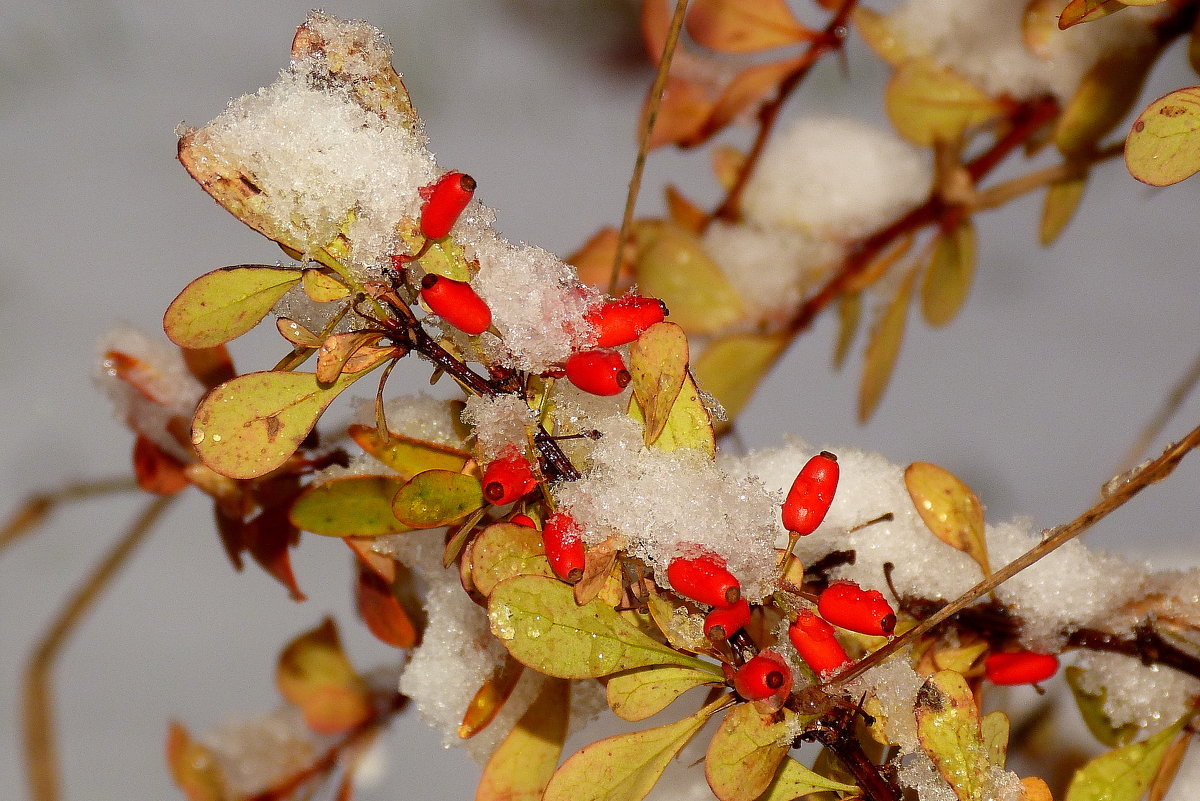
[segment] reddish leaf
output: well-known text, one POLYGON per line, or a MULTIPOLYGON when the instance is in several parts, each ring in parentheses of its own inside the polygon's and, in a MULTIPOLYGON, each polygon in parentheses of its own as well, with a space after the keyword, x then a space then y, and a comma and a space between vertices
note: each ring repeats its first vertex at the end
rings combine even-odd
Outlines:
POLYGON ((210 389, 235 377, 236 373, 232 360, 227 348, 223 343, 214 347, 202 348, 181 348, 184 361, 190 373, 205 386, 210 389))
POLYGON ((524 665, 507 656, 498 671, 487 679, 475 694, 469 703, 458 731, 458 736, 463 739, 469 739, 483 730, 492 722, 512 693, 524 670, 524 665))
POLYGON ((410 615, 394 594, 390 583, 364 564, 360 563, 356 588, 356 608, 370 631, 380 641, 397 648, 413 648, 418 644, 419 634, 410 615))
POLYGON ((133 451, 133 467, 139 487, 148 492, 163 495, 172 495, 181 491, 189 485, 183 463, 160 448, 154 442, 139 434, 135 440, 133 451))
POLYGON ((288 520, 286 508, 276 507, 264 511, 246 524, 242 535, 245 548, 263 569, 288 589, 292 600, 299 602, 307 599, 298 586, 290 561, 288 547, 298 541, 299 532, 288 520))
POLYGON ((356 556, 360 565, 369 569, 390 585, 395 581, 397 574, 397 561, 389 557, 378 553, 373 550, 374 538, 368 537, 346 537, 342 539, 356 556))
POLYGON ((792 14, 785 0, 693 0, 687 16, 686 29, 696 42, 714 50, 726 52, 752 52, 796 44, 813 38, 816 33, 801 24, 792 14))
POLYGON ((651 62, 657 66, 663 53, 670 26, 671 13, 667 0, 644 0, 641 17, 641 33, 644 45, 651 62))

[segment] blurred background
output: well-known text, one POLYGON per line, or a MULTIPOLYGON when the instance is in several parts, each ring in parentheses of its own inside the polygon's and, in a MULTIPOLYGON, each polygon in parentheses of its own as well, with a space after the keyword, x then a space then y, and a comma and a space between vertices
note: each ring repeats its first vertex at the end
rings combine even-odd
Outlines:
MULTIPOLYGON (((287 62, 290 38, 310 7, 304 2, 143 3, 132 0, 16 0, 0 16, 0 236, 8 243, 0 269, 0 510, 12 509, 28 495, 70 482, 126 473, 132 440, 91 385, 96 338, 118 319, 158 332, 164 307, 190 279, 222 265, 281 259, 276 247, 230 217, 196 186, 174 159, 177 123, 204 124, 234 97, 269 83, 287 62)), ((786 431, 826 446, 852 446, 881 452, 897 463, 926 459, 948 467, 977 489, 993 522, 1021 514, 1044 528, 1066 521, 1087 506, 1200 349, 1200 275, 1194 254, 1199 178, 1159 192, 1132 181, 1118 163, 1098 170, 1079 215, 1053 249, 1036 245, 1039 196, 978 218, 981 264, 967 308, 949 328, 932 333, 914 316, 893 383, 870 425, 853 419, 862 346, 841 375, 829 368, 835 322, 825 317, 793 348, 745 413, 738 429, 746 447, 770 446, 786 431)), ((441 165, 471 172, 505 235, 567 255, 601 225, 619 222, 635 150, 635 122, 651 73, 641 57, 633 0, 347 0, 324 9, 339 16, 365 18, 387 33, 441 165)), ((393 658, 351 621, 349 560, 341 543, 310 536, 293 558, 308 604, 298 607, 257 568, 235 575, 220 548, 205 499, 191 493, 172 510, 71 644, 57 673, 67 799, 176 798, 161 755, 169 718, 200 735, 230 715, 251 716, 278 704, 272 678, 275 655, 284 642, 330 613, 339 618, 352 660, 364 668, 393 658)), ((127 494, 61 509, 45 527, 7 550, 0 565, 0 797, 25 794, 17 729, 19 671, 35 638, 79 578, 132 520, 142 501, 127 494)), ((1088 543, 1167 567, 1196 565, 1200 456, 1192 456, 1166 484, 1152 488, 1087 535, 1088 543)), ((380 783, 361 798, 471 798, 478 770, 460 750, 447 751, 413 713, 386 738, 380 783)), ((832 60, 820 66, 788 110, 846 111, 881 121, 881 67, 852 36, 848 75, 832 60)), ((670 180, 707 205, 717 198, 705 151, 652 155, 639 211, 661 209, 661 185, 670 180)), ((1194 81, 1177 47, 1152 78, 1147 99, 1194 81)), ((262 369, 275 361, 279 340, 253 337, 233 349, 241 370, 262 369)), ((1152 452, 1200 422, 1200 396, 1187 401, 1152 452)), ((404 374, 413 391, 425 386, 420 369, 404 374)))

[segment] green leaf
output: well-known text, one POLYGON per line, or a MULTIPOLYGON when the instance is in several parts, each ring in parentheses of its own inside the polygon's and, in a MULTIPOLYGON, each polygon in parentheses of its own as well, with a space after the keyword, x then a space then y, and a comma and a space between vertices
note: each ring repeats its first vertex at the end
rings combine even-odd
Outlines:
POLYGON ((965 552, 978 564, 986 575, 991 573, 986 546, 983 508, 977 496, 964 482, 940 466, 925 462, 916 462, 909 465, 904 472, 905 485, 917 511, 928 528, 938 539, 956 549, 965 552))
POLYGON ((781 763, 791 746, 790 739, 786 737, 789 726, 786 717, 775 721, 775 715, 762 715, 754 704, 740 704, 728 712, 710 743, 705 760, 705 774, 711 789, 720 801, 755 801, 772 784, 781 763))
POLYGON ((667 424, 669 416, 686 378, 689 355, 687 336, 681 327, 671 322, 660 322, 648 327, 630 347, 629 365, 633 394, 645 415, 644 440, 648 445, 658 438, 667 424))
POLYGON ((858 418, 861 423, 870 418, 877 407, 890 380, 904 335, 909 303, 916 272, 911 270, 903 281, 896 294, 884 309, 870 335, 865 352, 863 373, 858 400, 858 418))
POLYGON ((387 437, 381 436, 377 428, 355 424, 348 427, 348 434, 364 451, 390 467, 406 479, 410 479, 420 473, 434 469, 460 472, 470 457, 468 452, 451 447, 390 432, 387 437))
POLYGON ((566 736, 569 717, 569 698, 570 682, 552 678, 547 680, 534 702, 491 757, 485 767, 476 792, 475 801, 540 801, 557 766, 566 736))
MULTIPOLYGON (((711 456, 715 453, 715 437, 712 421, 707 408, 702 401, 694 380, 687 375, 660 435, 650 445, 663 450, 672 451, 684 448, 696 450, 711 456)), ((636 397, 632 397, 628 411, 631 418, 644 423, 644 415, 636 397)))
POLYGON ((287 645, 279 657, 276 675, 277 686, 283 696, 303 713, 306 723, 313 731, 323 734, 337 734, 350 730, 367 720, 372 714, 369 689, 352 667, 342 648, 336 625, 328 616, 318 627, 302 634, 287 645))
POLYGON ((297 449, 334 398, 366 373, 346 374, 331 384, 322 386, 311 373, 265 371, 242 375, 218 386, 204 398, 197 409, 192 426, 192 442, 205 465, 223 475, 237 479, 249 479, 264 475, 281 466, 297 449))
POLYGON ((723 406, 731 420, 735 419, 751 400, 758 386, 773 366, 788 341, 783 335, 737 334, 710 341, 692 367, 697 384, 713 395, 723 406))
POLYGON ((916 58, 905 62, 895 71, 885 90, 885 107, 892 124, 902 136, 921 146, 931 146, 936 142, 950 143, 958 141, 968 130, 985 124, 1004 115, 1004 106, 960 75, 925 58, 916 58))
POLYGON ((664 709, 686 691, 698 686, 725 683, 719 669, 701 670, 692 667, 656 666, 636 669, 613 676, 608 681, 606 690, 609 706, 617 716, 629 721, 638 721, 651 717, 664 709))
MULTIPOLYGON (((429 244, 425 252, 418 261, 424 272, 436 274, 456 281, 467 282, 473 277, 474 272, 469 265, 461 245, 452 238, 447 238, 429 244)), ((411 252, 417 252, 426 242, 425 238, 418 228, 399 227, 399 233, 411 252)))
POLYGON ((741 319, 745 313, 744 303, 719 267, 705 252, 697 236, 672 223, 642 224, 637 230, 639 253, 635 270, 640 293, 660 298, 670 309, 671 319, 690 334, 710 334, 718 332, 741 319))
POLYGON ((297 527, 320 535, 338 537, 355 536, 372 537, 409 531, 410 528, 396 519, 392 511, 392 500, 405 481, 401 477, 378 475, 342 476, 304 489, 289 511, 289 520, 297 527))
POLYGON ((587 746, 568 759, 552 778, 543 797, 543 801, 639 801, 648 794, 670 762, 725 701, 720 700, 683 719, 657 728, 610 737, 587 746))
POLYGON ((1087 155, 1096 149, 1100 140, 1117 126, 1131 110, 1139 95, 1149 69, 1154 63, 1155 48, 1143 47, 1121 48, 1097 62, 1083 77, 1078 88, 1057 119, 1053 132, 1054 142, 1059 151, 1066 156, 1087 155))
POLYGON ((553 572, 545 556, 541 532, 530 527, 507 523, 496 523, 484 529, 477 537, 471 546, 469 559, 472 566, 472 579, 477 591, 488 597, 500 582, 518 575, 536 575, 553 578, 553 572))
POLYGON ((939 773, 949 784, 960 801, 984 801, 988 797, 990 761, 982 740, 979 711, 972 692, 964 677, 955 671, 943 670, 926 680, 918 692, 915 709, 918 739, 939 773))
POLYGON ((1115 727, 1103 708, 1106 700, 1107 691, 1102 688, 1097 694, 1085 690, 1082 683, 1083 669, 1076 666, 1069 666, 1064 670, 1064 675, 1085 724, 1090 732, 1100 743, 1111 748, 1121 746, 1130 743, 1140 730, 1135 724, 1128 723, 1120 727, 1115 727))
POLYGON ((1189 712, 1177 722, 1144 741, 1129 744, 1095 758, 1077 771, 1068 788, 1065 801, 1138 801, 1150 786, 1175 737, 1192 718, 1193 713, 1189 712))
POLYGON ((482 507, 485 503, 480 482, 476 477, 446 470, 428 470, 413 476, 396 494, 391 508, 397 519, 415 529, 429 529, 449 524, 464 517, 482 507))
POLYGON ((1087 174, 1083 174, 1054 182, 1047 187, 1039 230, 1039 241, 1044 246, 1048 246, 1055 241, 1073 217, 1082 199, 1087 184, 1087 174))
POLYGON ((951 231, 942 232, 936 241, 930 263, 925 275, 921 290, 922 311, 927 322, 932 326, 939 327, 946 325, 954 319, 964 303, 971 287, 976 261, 976 247, 974 227, 969 219, 964 219, 951 231))
POLYGON ((808 794, 820 791, 830 791, 842 793, 859 792, 857 785, 843 783, 821 776, 793 759, 786 758, 777 774, 763 795, 757 801, 792 801, 808 794))
POLYGON ((572 586, 554 579, 538 576, 516 576, 495 586, 489 598, 489 617, 492 631, 517 660, 545 674, 565 678, 591 678, 639 667, 668 664, 706 670, 706 663, 657 642, 625 620, 609 605, 599 598, 581 606, 575 604, 572 586))
POLYGON ((1138 180, 1154 186, 1165 186, 1179 182, 1200 170, 1200 87, 1189 87, 1174 91, 1152 102, 1137 118, 1126 140, 1125 159, 1130 173, 1138 180))
POLYGON ((302 277, 302 271, 257 265, 246 265, 220 269, 203 275, 188 284, 169 306, 164 317, 164 330, 173 343, 186 348, 212 347, 229 341, 254 328, 286 292, 299 283, 302 277))

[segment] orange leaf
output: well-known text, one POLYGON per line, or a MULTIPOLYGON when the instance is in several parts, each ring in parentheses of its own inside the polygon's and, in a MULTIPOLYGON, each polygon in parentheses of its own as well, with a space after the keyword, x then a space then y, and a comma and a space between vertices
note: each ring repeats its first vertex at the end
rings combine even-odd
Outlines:
POLYGON ((285 699, 300 709, 308 726, 315 732, 322 734, 336 734, 348 731, 366 722, 372 714, 369 692, 364 682, 353 669, 342 648, 336 626, 328 616, 317 628, 304 633, 288 644, 280 655, 276 676, 277 685, 285 699))
POLYGON ((341 539, 354 553, 360 565, 369 569, 390 585, 395 581, 397 574, 397 562, 393 558, 377 553, 372 549, 376 538, 366 537, 346 537, 341 539))
POLYGON ((641 14, 640 25, 643 44, 652 63, 656 66, 661 60, 670 27, 671 12, 667 0, 644 0, 641 14))
POLYGON ((211 389, 235 377, 236 373, 228 349, 223 343, 212 347, 200 348, 182 348, 182 355, 189 372, 206 387, 211 389))
POLYGON ((184 727, 176 722, 171 722, 166 743, 166 758, 172 777, 189 801, 224 801, 227 797, 224 779, 211 751, 200 743, 192 739, 184 727))
POLYGON ((752 66, 742 71, 727 85, 716 103, 704 128, 704 136, 710 136, 734 121, 740 115, 765 100, 767 95, 776 90, 781 82, 808 59, 802 56, 782 61, 752 66))
MULTIPOLYGON (((619 238, 618 230, 611 226, 600 229, 577 250, 566 258, 566 262, 574 266, 581 281, 595 287, 607 287, 611 273, 619 238)), ((621 264, 618 288, 627 287, 631 282, 632 261, 629 257, 630 250, 627 244, 626 255, 621 264)))
POLYGON ((679 226, 696 234, 702 233, 708 220, 708 214, 687 198, 677 189, 672 185, 667 185, 664 191, 669 213, 671 217, 679 226))
POLYGON ((307 599, 300 589, 291 566, 288 546, 297 542, 298 530, 288 520, 286 508, 275 507, 266 510, 245 524, 242 534, 244 547, 264 570, 288 589, 292 600, 299 602, 307 599))
POLYGON ((693 0, 686 21, 687 31, 696 42, 714 50, 726 52, 751 52, 791 45, 812 39, 816 33, 802 25, 792 14, 785 0, 693 0))
POLYGON ((364 564, 360 562, 356 587, 356 608, 370 631, 380 641, 397 648, 413 648, 418 644, 419 634, 410 615, 394 594, 390 583, 364 564))
POLYGON ((1093 21, 1117 12, 1125 8, 1126 4, 1117 0, 1071 0, 1059 16, 1058 26, 1060 30, 1065 30, 1074 25, 1084 22, 1093 21))
POLYGON ((138 485, 145 491, 162 495, 174 495, 190 485, 182 462, 160 448, 154 442, 139 434, 135 440, 133 451, 133 466, 138 485))
POLYGON ((506 657, 498 672, 486 680, 473 697, 467 708, 458 731, 458 736, 463 739, 474 737, 492 722, 512 693, 524 670, 524 666, 511 657, 506 657))
MULTIPOLYGON (((702 131, 713 109, 713 103, 704 86, 697 82, 673 76, 668 78, 654 128, 650 138, 650 148, 655 148, 672 143, 684 147, 696 146, 703 141, 702 131)), ((643 117, 647 111, 643 105, 643 117)))

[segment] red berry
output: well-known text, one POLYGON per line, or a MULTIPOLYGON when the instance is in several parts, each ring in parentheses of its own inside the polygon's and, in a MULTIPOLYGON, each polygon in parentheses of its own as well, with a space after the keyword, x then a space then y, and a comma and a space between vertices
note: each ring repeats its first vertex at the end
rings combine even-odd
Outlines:
POLYGON ((1058 669, 1058 659, 1055 655, 1025 651, 990 653, 985 660, 985 675, 993 684, 1004 685, 1035 684, 1051 678, 1058 669))
POLYGON ((530 516, 523 514, 516 514, 508 521, 513 524, 535 529, 537 528, 536 523, 530 516))
POLYGON ((824 678, 851 661, 844 649, 836 638, 833 626, 808 610, 803 610, 788 628, 789 638, 800 656, 819 677, 824 678))
POLYGON ((894 631, 896 620, 895 612, 882 594, 876 590, 864 590, 855 583, 847 581, 839 581, 831 584, 819 597, 818 610, 821 616, 830 623, 852 631, 875 636, 888 636, 894 631))
POLYGON ((666 305, 660 299, 629 294, 615 300, 611 300, 593 308, 586 313, 584 318, 597 332, 596 346, 602 348, 619 346, 635 341, 644 330, 664 319, 667 313, 666 305))
POLYGON ((840 472, 835 455, 824 451, 809 460, 797 475, 783 505, 782 518, 785 528, 799 535, 806 535, 815 531, 825 517, 832 503, 840 472))
POLYGON ((631 377, 620 354, 614 351, 596 350, 588 350, 575 353, 566 360, 565 367, 566 375, 569 381, 581 390, 596 395, 607 396, 619 394, 630 382, 631 377))
POLYGON ((714 554, 705 552, 695 557, 680 557, 671 561, 667 568, 667 578, 675 592, 704 604, 719 607, 733 606, 741 597, 739 580, 727 569, 725 560, 714 554))
POLYGON ((758 701, 777 695, 783 699, 790 693, 793 680, 790 668, 782 657, 770 651, 763 651, 738 668, 734 677, 734 687, 740 696, 749 701, 758 701))
POLYGON ((731 606, 714 607, 705 617, 704 626, 706 637, 713 642, 718 642, 726 640, 740 629, 744 628, 750 622, 750 608, 747 600, 743 598, 731 606))
POLYGON ((545 552, 554 573, 561 579, 570 583, 576 583, 583 577, 585 565, 585 546, 579 535, 580 529, 571 516, 565 513, 559 512, 550 516, 545 522, 542 534, 545 552))
POLYGON ((479 335, 491 325, 491 310, 475 292, 469 283, 457 281, 432 273, 424 275, 421 284, 421 297, 432 312, 466 333, 472 335, 479 335))
POLYGON ((422 208, 420 224, 423 235, 428 239, 440 239, 447 236, 463 210, 472 198, 476 187, 476 182, 470 175, 452 171, 444 175, 437 181, 421 190, 421 194, 426 201, 422 208))
POLYGON ((498 506, 507 505, 524 496, 538 485, 529 462, 522 453, 515 449, 508 449, 502 456, 490 462, 484 472, 482 480, 484 497, 491 503, 498 506))

